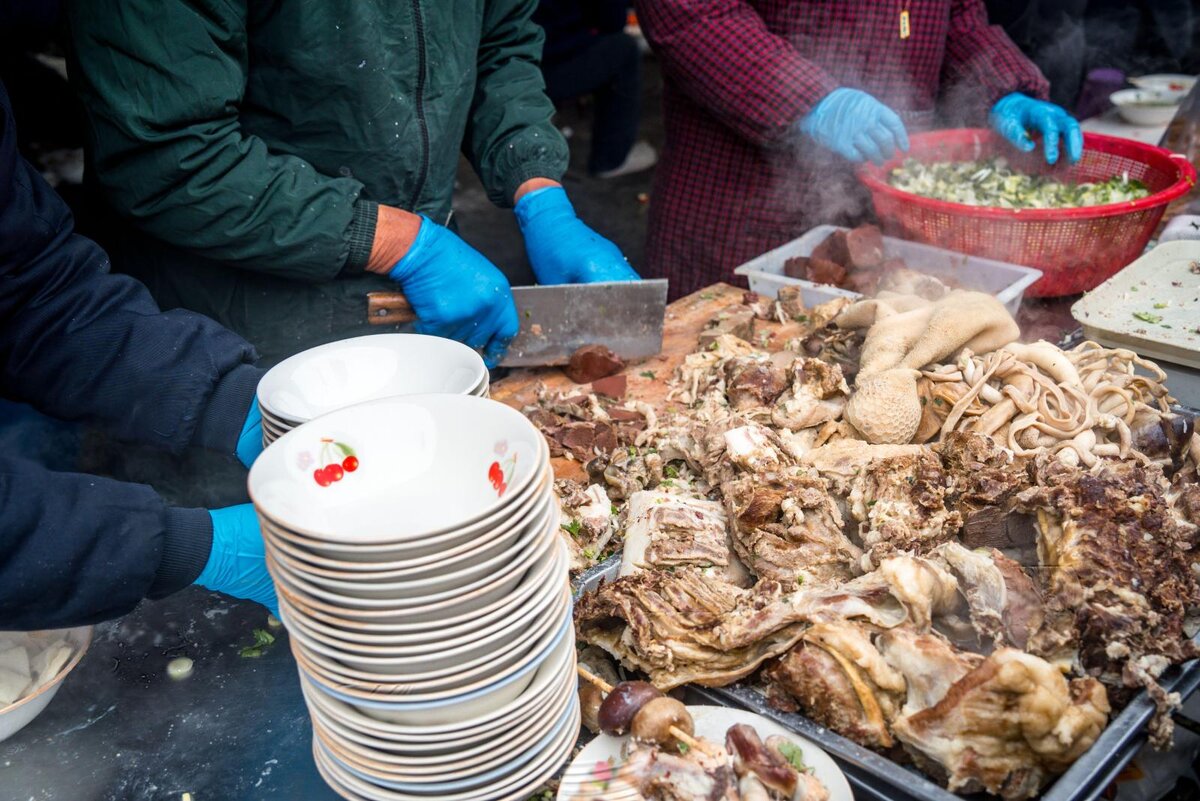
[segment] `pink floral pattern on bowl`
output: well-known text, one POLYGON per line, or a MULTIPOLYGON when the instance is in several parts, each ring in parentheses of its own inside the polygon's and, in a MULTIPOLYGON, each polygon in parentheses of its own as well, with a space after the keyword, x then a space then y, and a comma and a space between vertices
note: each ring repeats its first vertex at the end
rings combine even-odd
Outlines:
POLYGON ((345 443, 329 438, 321 438, 316 456, 306 450, 297 455, 297 466, 302 470, 306 470, 314 464, 318 465, 311 475, 318 486, 327 487, 341 480, 347 475, 358 470, 360 463, 354 448, 345 443))
MULTIPOLYGON (((516 469, 517 461, 517 454, 515 453, 501 461, 493 461, 489 467, 488 478, 498 497, 503 497, 508 488, 508 483, 516 469)), ((508 452, 508 442, 503 440, 496 443, 493 452, 502 457, 508 452)))

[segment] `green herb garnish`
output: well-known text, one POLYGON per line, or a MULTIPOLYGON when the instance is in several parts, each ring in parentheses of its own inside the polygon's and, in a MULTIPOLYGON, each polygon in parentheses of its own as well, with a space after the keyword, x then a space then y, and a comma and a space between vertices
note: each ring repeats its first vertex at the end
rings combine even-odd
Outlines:
POLYGON ((803 760, 803 752, 801 748, 795 744, 789 741, 783 741, 778 744, 778 749, 780 753, 788 762, 793 768, 799 772, 808 772, 808 767, 803 760))
POLYGON ((269 632, 263 629, 254 629, 252 633, 255 640, 253 644, 242 648, 239 653, 242 658, 257 658, 262 656, 265 648, 273 644, 276 638, 269 632))
POLYGON ((668 464, 664 469, 664 473, 667 478, 676 478, 679 476, 679 472, 677 468, 673 465, 668 464))
POLYGON ((1153 314, 1149 312, 1134 312, 1132 316, 1137 319, 1147 323, 1156 324, 1160 323, 1162 320, 1162 316, 1153 314))
POLYGON ((1169 307, 1169 304, 1164 302, 1154 303, 1153 308, 1158 309, 1165 309, 1169 307))
POLYGON ((652 380, 656 379, 656 375, 654 371, 648 370, 642 371, 639 375, 642 377, 647 378, 652 380))
POLYGON ((574 520, 566 524, 561 524, 561 528, 567 531, 572 537, 576 537, 580 534, 582 527, 580 520, 574 520))

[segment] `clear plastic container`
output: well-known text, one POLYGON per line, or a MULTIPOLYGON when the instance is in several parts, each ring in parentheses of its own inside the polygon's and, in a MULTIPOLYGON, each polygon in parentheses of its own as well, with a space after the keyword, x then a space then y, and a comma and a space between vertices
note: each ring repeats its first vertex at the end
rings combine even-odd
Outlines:
MULTIPOLYGON (((996 296, 1014 316, 1017 312, 1026 289, 1042 277, 1042 272, 1036 269, 973 256, 932 246, 883 236, 885 258, 902 258, 911 270, 935 276, 959 288, 983 291, 996 296)), ((823 224, 811 230, 795 240, 760 256, 737 268, 734 273, 748 277, 751 290, 767 297, 776 297, 779 287, 793 285, 801 287, 805 305, 810 307, 837 298, 859 299, 861 294, 829 285, 817 284, 806 280, 790 278, 783 274, 785 262, 790 258, 810 256, 817 246, 836 231, 849 229, 823 224)))

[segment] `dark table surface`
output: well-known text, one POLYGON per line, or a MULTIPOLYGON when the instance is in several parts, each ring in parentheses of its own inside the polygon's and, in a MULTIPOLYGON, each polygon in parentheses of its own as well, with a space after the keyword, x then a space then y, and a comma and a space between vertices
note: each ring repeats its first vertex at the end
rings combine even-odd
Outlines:
POLYGON ((284 629, 270 629, 278 639, 260 658, 243 658, 238 652, 253 641, 253 629, 267 627, 264 608, 192 588, 162 601, 145 603, 122 619, 97 626, 92 647, 44 712, 31 724, 0 745, 0 801, 179 801, 186 792, 196 801, 240 801, 277 798, 292 801, 333 801, 338 798, 317 774, 311 756, 312 732, 284 629), (178 681, 167 678, 167 662, 180 655, 195 662, 192 677, 178 681))

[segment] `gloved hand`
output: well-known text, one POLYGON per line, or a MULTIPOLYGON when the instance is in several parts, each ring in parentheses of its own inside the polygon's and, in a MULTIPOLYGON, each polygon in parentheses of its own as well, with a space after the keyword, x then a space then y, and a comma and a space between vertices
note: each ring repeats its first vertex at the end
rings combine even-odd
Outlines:
POLYGON ((1062 108, 1052 103, 1036 99, 1020 93, 1012 93, 998 100, 990 112, 990 125, 1022 152, 1031 152, 1036 146, 1027 133, 1032 129, 1042 134, 1046 163, 1053 165, 1058 161, 1060 134, 1065 142, 1068 161, 1073 164, 1081 159, 1083 147, 1083 135, 1076 120, 1062 108))
POLYGON ((504 275, 481 254, 449 230, 423 217, 416 238, 408 251, 389 272, 390 277, 400 284, 419 319, 416 328, 417 332, 455 339, 483 352, 488 368, 494 367, 503 356, 508 345, 518 332, 519 322, 510 287, 504 275))
POLYGON ((248 469, 263 450, 263 438, 261 414, 256 398, 254 399, 238 439, 235 451, 237 457, 248 469))
POLYGON ((826 95, 798 124, 799 130, 822 146, 835 152, 854 163, 869 159, 879 165, 898 151, 907 151, 910 147, 905 125, 896 113, 868 93, 848 88, 838 88, 826 95))
POLYGON ((578 218, 562 187, 546 187, 527 193, 517 203, 514 210, 525 241, 528 256, 539 284, 589 283, 612 281, 635 281, 640 279, 616 245, 598 234, 578 218))
POLYGON ((251 503, 209 511, 213 528, 212 548, 207 564, 195 581, 197 585, 238 598, 254 601, 265 606, 278 618, 278 605, 273 584, 265 565, 265 550, 258 519, 251 503))

